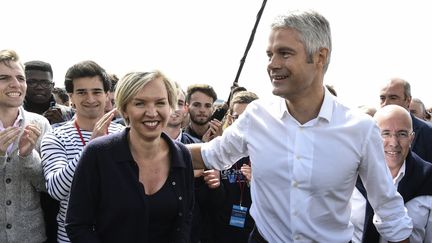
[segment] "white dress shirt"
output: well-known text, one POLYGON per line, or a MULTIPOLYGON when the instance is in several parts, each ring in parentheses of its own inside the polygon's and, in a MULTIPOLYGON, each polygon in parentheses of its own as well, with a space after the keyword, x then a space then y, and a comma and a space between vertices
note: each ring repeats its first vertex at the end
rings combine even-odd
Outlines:
MULTIPOLYGON (((410 237, 410 242, 417 243, 425 242, 426 243, 432 242, 432 216, 431 212, 432 208, 432 196, 419 196, 408 201, 405 205, 409 215, 412 219, 413 225, 413 231, 410 237)), ((364 224, 366 205, 366 200, 360 192, 355 187, 351 200, 352 208, 351 221, 354 226, 354 233, 352 241, 354 243, 361 243, 364 229, 364 224)), ((406 167, 404 162, 393 181, 395 188, 397 188, 405 173, 406 167)), ((381 237, 380 239, 380 243, 388 242, 381 237)))
POLYGON ((382 140, 375 122, 368 116, 352 110, 343 105, 325 89, 325 96, 318 117, 304 124, 300 124, 289 113, 284 99, 277 97, 270 101, 258 100, 251 103, 237 121, 224 131, 222 136, 202 145, 201 153, 207 167, 222 170, 228 168, 242 157, 250 156, 252 169, 251 195, 252 199, 251 213, 261 234, 270 242, 347 242, 351 240, 354 228, 349 222, 351 210, 350 199, 358 174, 368 182, 365 186, 373 206, 385 221, 378 225, 387 236, 395 241, 407 238, 411 233, 412 223, 404 209, 402 198, 396 191, 389 176, 382 176, 390 173, 385 163, 382 140))

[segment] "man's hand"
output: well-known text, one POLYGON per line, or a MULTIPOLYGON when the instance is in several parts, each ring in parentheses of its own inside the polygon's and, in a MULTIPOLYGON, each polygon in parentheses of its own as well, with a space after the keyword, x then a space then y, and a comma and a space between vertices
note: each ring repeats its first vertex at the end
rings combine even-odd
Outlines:
POLYGON ((210 169, 212 170, 207 170, 203 172, 204 180, 206 184, 207 184, 209 188, 214 189, 219 187, 220 185, 220 174, 218 170, 216 170, 210 169))
POLYGON ((37 125, 33 124, 29 124, 24 128, 24 132, 20 139, 19 144, 19 154, 21 157, 25 157, 31 154, 32 150, 33 150, 38 139, 41 134, 41 132, 37 125))
POLYGON ((202 141, 207 142, 211 141, 213 139, 218 136, 221 136, 223 131, 222 126, 223 124, 219 121, 215 119, 209 122, 210 126, 209 128, 203 136, 202 139, 202 141))
POLYGON ((46 111, 43 114, 43 116, 49 120, 50 124, 54 124, 62 122, 66 121, 65 120, 62 113, 60 108, 51 107, 46 111))
POLYGON ((111 122, 114 117, 116 110, 117 109, 113 109, 105 114, 100 120, 98 120, 94 127, 91 138, 91 140, 97 137, 99 137, 108 134, 108 128, 111 122))
POLYGON ((246 178, 249 183, 251 182, 252 175, 251 174, 251 167, 249 165, 245 164, 243 164, 240 170, 241 170, 242 173, 246 178))
POLYGON ((0 132, 0 156, 4 156, 5 155, 8 148, 17 138, 19 134, 19 130, 20 131, 18 127, 9 127, 4 130, 0 132))

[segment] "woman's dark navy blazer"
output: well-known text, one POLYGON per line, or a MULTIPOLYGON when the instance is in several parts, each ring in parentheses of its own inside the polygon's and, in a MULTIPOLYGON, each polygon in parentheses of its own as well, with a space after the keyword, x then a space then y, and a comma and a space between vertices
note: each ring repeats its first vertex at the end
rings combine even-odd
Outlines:
MULTIPOLYGON (((139 181, 139 174, 138 167, 131 154, 127 138, 129 127, 125 131, 95 139, 86 146, 82 154, 74 175, 66 220, 66 228, 69 238, 74 242, 148 242, 148 206, 146 202, 144 186, 139 181)), ((190 153, 184 145, 170 139, 166 134, 162 133, 162 138, 168 143, 171 157, 171 166, 168 178, 169 182, 176 194, 178 203, 178 215, 172 235, 172 242, 189 242, 194 197, 193 180, 193 172, 190 153)))

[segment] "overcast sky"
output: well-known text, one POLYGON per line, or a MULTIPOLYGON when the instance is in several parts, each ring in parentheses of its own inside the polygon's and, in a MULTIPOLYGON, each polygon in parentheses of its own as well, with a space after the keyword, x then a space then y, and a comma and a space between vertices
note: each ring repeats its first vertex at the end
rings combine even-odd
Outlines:
MULTIPOLYGON (((50 62, 53 67, 56 84, 63 87, 64 73, 71 65, 86 59, 94 60, 111 73, 115 73, 120 77, 130 71, 144 71, 159 69, 172 79, 178 81, 185 88, 192 83, 207 83, 213 85, 220 99, 226 99, 231 85, 234 80, 258 11, 262 4, 262 0, 226 0, 210 1, 206 0, 102 1, 83 0, 65 1, 48 0, 32 1, 15 0, 1 2, 2 20, 0 42, 0 49, 15 49, 24 61, 39 60, 50 62)), ((353 107, 363 104, 378 106, 380 86, 393 77, 402 77, 411 83, 413 96, 422 99, 427 106, 432 106, 432 98, 430 80, 432 65, 431 7, 427 6, 427 1, 411 1, 369 0, 355 1, 269 0, 266 7, 253 44, 240 77, 239 84, 263 97, 271 94, 271 85, 266 73, 267 58, 265 53, 270 23, 277 14, 296 9, 313 9, 324 15, 330 22, 333 39, 332 59, 324 82, 334 85, 341 99, 353 107)))

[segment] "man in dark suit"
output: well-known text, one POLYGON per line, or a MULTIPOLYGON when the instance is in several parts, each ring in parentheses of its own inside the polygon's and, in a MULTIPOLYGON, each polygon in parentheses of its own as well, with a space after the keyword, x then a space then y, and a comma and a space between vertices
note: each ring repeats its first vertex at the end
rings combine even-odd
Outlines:
MULTIPOLYGON (((410 84, 406 81, 402 79, 398 78, 394 78, 383 88, 382 88, 380 93, 381 107, 391 104, 393 104, 401 106, 409 111, 409 106, 412 98, 410 84)), ((413 115, 411 115, 413 130, 415 134, 414 140, 411 146, 412 150, 423 159, 427 161, 432 163, 432 125, 426 122, 419 119, 413 115)))
MULTIPOLYGON (((409 216, 412 218, 414 227, 413 232, 410 237, 410 242, 432 242, 432 226, 430 223, 432 219, 431 213, 432 207, 432 164, 425 161, 410 150, 410 146, 414 138, 414 136, 410 114, 402 107, 395 105, 389 105, 378 110, 374 117, 380 129, 383 142, 386 162, 393 180, 395 186, 403 198, 409 216)), ((372 221, 373 214, 364 189, 359 179, 356 186, 357 190, 354 191, 351 200, 352 209, 351 216, 351 222, 353 223, 355 230, 352 242, 378 243, 380 237, 372 221)))

